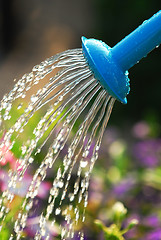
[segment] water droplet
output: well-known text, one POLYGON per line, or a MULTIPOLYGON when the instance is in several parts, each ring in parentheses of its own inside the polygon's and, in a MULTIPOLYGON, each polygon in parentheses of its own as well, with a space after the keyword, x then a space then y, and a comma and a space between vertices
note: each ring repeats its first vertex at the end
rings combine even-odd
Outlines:
POLYGON ((65 236, 67 231, 66 228, 63 227, 61 231, 61 237, 63 240, 65 236))
POLYGON ((34 160, 33 156, 32 158, 31 156, 28 161, 30 162, 28 163, 32 163, 34 160))
POLYGON ((57 179, 60 179, 62 175, 61 172, 61 168, 59 168, 57 172, 57 179))
POLYGON ((38 99, 38 97, 34 95, 32 95, 30 99, 32 103, 35 103, 38 99))
POLYGON ((58 207, 55 211, 55 215, 59 215, 61 213, 61 209, 59 208, 58 207))
POLYGON ((27 97, 26 96, 26 93, 24 93, 20 96, 23 98, 27 97))
POLYGON ((20 103, 17 108, 18 110, 22 108, 23 104, 21 103, 20 103))
POLYGON ((79 194, 78 202, 79 204, 82 200, 82 196, 83 198, 82 193, 82 192, 81 190, 79 194))
POLYGON ((65 185, 64 184, 63 180, 60 180, 58 183, 58 187, 61 188, 65 185))
POLYGON ((87 166, 88 162, 89 161, 81 160, 80 163, 81 168, 85 168, 87 166))
POLYGON ((81 231, 80 240, 84 240, 84 233, 82 232, 81 231))
POLYGON ((13 240, 13 235, 12 233, 9 239, 9 240, 13 240))
POLYGON ((74 200, 74 194, 69 194, 69 198, 71 202, 74 200))
POLYGON ((125 71, 125 75, 128 76, 129 74, 129 72, 127 71, 125 71))
POLYGON ((60 95, 58 98, 59 101, 62 101, 63 99, 63 95, 60 95))

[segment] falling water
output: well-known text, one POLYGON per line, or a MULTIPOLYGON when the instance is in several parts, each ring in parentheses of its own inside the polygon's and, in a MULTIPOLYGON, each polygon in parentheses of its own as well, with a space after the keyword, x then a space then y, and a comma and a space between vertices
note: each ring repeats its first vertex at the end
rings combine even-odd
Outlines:
MULTIPOLYGON (((39 229, 36 233, 34 239, 50 239, 46 227, 47 222, 52 219, 53 227, 56 221, 60 223, 61 239, 72 239, 77 225, 85 221, 85 211, 88 201, 88 190, 91 173, 94 165, 98 157, 98 153, 105 128, 109 119, 112 108, 115 101, 102 87, 99 82, 95 79, 84 57, 81 49, 75 49, 66 51, 47 59, 33 68, 31 73, 24 75, 20 80, 16 82, 10 93, 5 95, 2 100, 0 106, 0 124, 3 135, 0 146, 0 150, 1 162, 6 154, 3 150, 5 146, 12 151, 18 142, 19 152, 19 156, 14 170, 9 171, 9 178, 8 187, 3 193, 0 200, 0 206, 1 228, 2 229, 6 218, 10 211, 9 205, 13 200, 19 184, 23 181, 25 172, 31 167, 36 158, 41 153, 45 155, 40 164, 35 171, 23 203, 19 208, 19 210, 10 239, 21 239, 24 230, 26 226, 28 217, 42 182, 46 179, 49 169, 53 171, 53 181, 48 198, 48 203, 45 209, 43 209, 39 218, 39 229), (24 132, 27 132, 32 119, 37 118, 38 114, 42 117, 37 121, 32 133, 26 138, 24 132), (12 116, 13 106, 16 106, 18 112, 16 121, 12 116), (72 175, 76 176, 74 186, 71 181, 72 175), (37 83, 39 88, 33 93, 37 83), (85 209, 80 211, 80 205, 85 209), (65 149, 68 141, 68 150, 65 149), (27 106, 22 102, 28 102, 27 106), (7 123, 12 122, 11 126, 7 123), (9 127, 5 129, 7 124, 9 127)), ((80 239, 84 239, 83 232, 79 232, 80 239)))

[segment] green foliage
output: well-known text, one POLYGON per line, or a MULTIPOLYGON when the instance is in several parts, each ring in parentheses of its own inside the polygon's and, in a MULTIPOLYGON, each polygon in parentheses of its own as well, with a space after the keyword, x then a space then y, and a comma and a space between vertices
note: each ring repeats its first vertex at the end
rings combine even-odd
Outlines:
POLYGON ((127 210, 121 202, 117 202, 113 205, 112 210, 112 218, 111 220, 115 223, 113 224, 112 224, 108 227, 105 226, 102 221, 98 220, 95 220, 95 224, 104 232, 105 239, 108 240, 124 240, 124 239, 123 235, 138 224, 138 222, 136 219, 132 219, 129 224, 126 228, 122 229, 122 223, 126 216, 127 212, 127 210))

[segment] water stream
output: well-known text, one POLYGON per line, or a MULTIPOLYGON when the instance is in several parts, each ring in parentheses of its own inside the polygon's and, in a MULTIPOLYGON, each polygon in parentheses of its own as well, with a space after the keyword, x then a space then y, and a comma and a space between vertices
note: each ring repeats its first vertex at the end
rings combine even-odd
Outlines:
MULTIPOLYGON (((115 101, 101 86, 94 77, 84 57, 81 49, 75 49, 66 51, 47 59, 33 68, 31 73, 25 75, 19 80, 15 84, 12 90, 7 94, 3 98, 0 105, 0 121, 2 138, 0 144, 0 159, 2 162, 6 152, 18 148, 19 154, 14 170, 9 170, 9 180, 7 189, 4 191, 0 199, 0 207, 1 229, 3 229, 6 217, 10 212, 10 207, 18 188, 19 184, 23 182, 26 171, 32 169, 32 165, 41 154, 45 155, 33 173, 33 177, 25 197, 22 204, 19 208, 13 231, 9 239, 21 239, 30 213, 32 209, 41 184, 48 176, 48 172, 53 170, 53 180, 46 207, 42 210, 39 219, 39 228, 36 233, 34 239, 50 239, 46 226, 49 220, 53 227, 56 222, 60 224, 61 239, 73 239, 78 222, 85 223, 85 212, 88 202, 88 189, 92 170, 97 159, 102 137, 111 113, 112 108, 115 101), (32 119, 37 119, 32 134, 27 134, 28 128, 34 120, 32 119), (15 107, 17 112, 13 114, 15 107), (8 149, 4 153, 4 147, 8 149), (73 175, 74 177, 74 186, 73 183, 73 175), (39 120, 36 116, 40 116, 39 120), (7 130, 5 126, 9 126, 7 130)), ((83 233, 80 229, 80 240, 84 239, 83 233)))

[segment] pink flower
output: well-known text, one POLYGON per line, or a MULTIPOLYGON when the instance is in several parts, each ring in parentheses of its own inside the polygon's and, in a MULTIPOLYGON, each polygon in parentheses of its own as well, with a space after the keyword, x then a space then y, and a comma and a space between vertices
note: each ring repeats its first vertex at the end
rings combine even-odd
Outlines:
MULTIPOLYGON (((26 173, 22 181, 18 182, 17 187, 13 189, 12 190, 14 194, 23 197, 25 197, 30 185, 32 181, 32 176, 26 173)), ((47 197, 48 194, 51 187, 51 183, 49 182, 42 182, 39 188, 38 195, 38 197, 43 199, 47 197)), ((7 172, 3 170, 0 170, 0 188, 2 192, 8 188, 9 177, 7 172)))
POLYGON ((1 162, 0 160, 0 165, 4 166, 5 165, 8 163, 9 163, 11 168, 14 168, 16 163, 16 159, 13 154, 9 149, 9 146, 4 145, 0 150, 0 156, 1 162))

